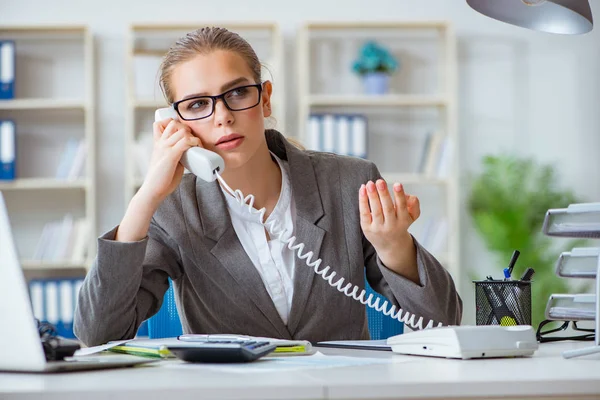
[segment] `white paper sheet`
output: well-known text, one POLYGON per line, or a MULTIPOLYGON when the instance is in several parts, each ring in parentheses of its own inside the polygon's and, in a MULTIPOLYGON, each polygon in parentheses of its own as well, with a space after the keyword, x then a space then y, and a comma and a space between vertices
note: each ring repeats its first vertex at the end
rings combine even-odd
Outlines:
POLYGON ((120 340, 122 341, 117 341, 102 345, 90 347, 82 348, 75 351, 74 356, 75 357, 85 356, 101 352, 102 351, 107 350, 111 348, 122 344, 131 340, 120 340))
POLYGON ((333 368, 368 365, 375 364, 387 364, 411 361, 402 357, 379 358, 354 357, 342 356, 328 356, 318 352, 313 355, 301 357, 264 357, 256 361, 245 363, 219 364, 201 363, 173 362, 167 362, 162 365, 168 368, 191 368, 216 370, 224 372, 244 373, 249 372, 271 372, 323 368, 333 368))

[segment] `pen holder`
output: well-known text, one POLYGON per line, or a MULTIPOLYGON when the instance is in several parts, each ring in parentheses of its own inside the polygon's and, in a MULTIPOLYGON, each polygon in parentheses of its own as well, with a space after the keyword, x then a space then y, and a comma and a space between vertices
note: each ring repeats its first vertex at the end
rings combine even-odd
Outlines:
POLYGON ((480 281, 474 281, 476 292, 476 325, 500 325, 504 326, 523 325, 531 325, 531 281, 509 280, 505 281, 497 280, 484 280, 480 281))

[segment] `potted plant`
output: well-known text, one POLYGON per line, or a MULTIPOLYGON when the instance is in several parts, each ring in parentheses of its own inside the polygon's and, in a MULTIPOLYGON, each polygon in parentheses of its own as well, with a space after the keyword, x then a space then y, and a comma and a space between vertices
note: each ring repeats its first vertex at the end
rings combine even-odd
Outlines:
POLYGON ((353 64, 353 71, 362 76, 365 92, 368 94, 383 94, 388 92, 389 86, 389 80, 390 76, 399 66, 397 60, 384 48, 374 41, 367 41, 360 50, 359 57, 353 64))
MULTIPOLYGON (((483 158, 483 171, 474 181, 468 200, 468 209, 472 217, 476 229, 482 237, 488 249, 496 255, 497 278, 500 278, 514 250, 519 250, 521 254, 513 270, 513 276, 518 279, 527 267, 532 267, 535 271, 531 284, 532 296, 532 325, 536 326, 545 319, 545 308, 550 295, 554 293, 566 293, 570 291, 566 280, 555 275, 555 264, 560 253, 585 244, 585 240, 570 240, 563 244, 563 248, 556 247, 557 241, 542 234, 542 227, 546 211, 551 208, 561 208, 580 201, 570 190, 562 190, 556 187, 556 175, 553 167, 536 164, 533 160, 509 155, 487 156, 483 158)), ((482 279, 482 274, 476 273, 475 280, 482 279)))

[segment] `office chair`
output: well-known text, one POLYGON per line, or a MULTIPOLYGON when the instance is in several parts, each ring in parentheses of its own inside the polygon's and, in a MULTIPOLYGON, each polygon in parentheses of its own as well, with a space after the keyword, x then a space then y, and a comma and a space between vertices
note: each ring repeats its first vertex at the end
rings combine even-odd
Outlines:
MULTIPOLYGON (((170 286, 164 296, 163 304, 159 312, 147 320, 148 335, 150 339, 170 337, 174 337, 182 334, 182 327, 176 306, 173 286, 171 280, 169 279, 170 286)), ((367 316, 370 334, 372 340, 386 339, 391 336, 402 334, 404 330, 404 324, 369 307, 367 307, 367 316)), ((371 292, 376 296, 381 298, 380 302, 385 301, 384 297, 375 292, 365 280, 366 285, 367 297, 371 292)))

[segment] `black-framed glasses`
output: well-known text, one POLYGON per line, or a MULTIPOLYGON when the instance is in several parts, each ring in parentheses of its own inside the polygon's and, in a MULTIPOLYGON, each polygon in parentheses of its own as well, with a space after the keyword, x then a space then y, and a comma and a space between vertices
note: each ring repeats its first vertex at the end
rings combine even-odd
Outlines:
POLYGON ((553 329, 545 326, 551 323, 556 322, 560 323, 562 321, 545 320, 539 324, 536 334, 536 338, 540 343, 561 341, 566 340, 575 340, 582 341, 595 339, 594 329, 581 328, 577 326, 577 321, 565 321, 558 327, 553 329), (556 332, 565 331, 569 326, 570 323, 574 331, 585 332, 581 334, 572 336, 548 336, 551 334, 556 332))
POLYGON ((189 121, 202 119, 210 117, 214 112, 218 100, 221 99, 227 108, 232 111, 240 111, 252 108, 259 104, 262 90, 262 84, 254 84, 241 86, 231 89, 219 95, 213 96, 205 95, 181 100, 173 103, 174 108, 180 117, 184 120, 189 121))

